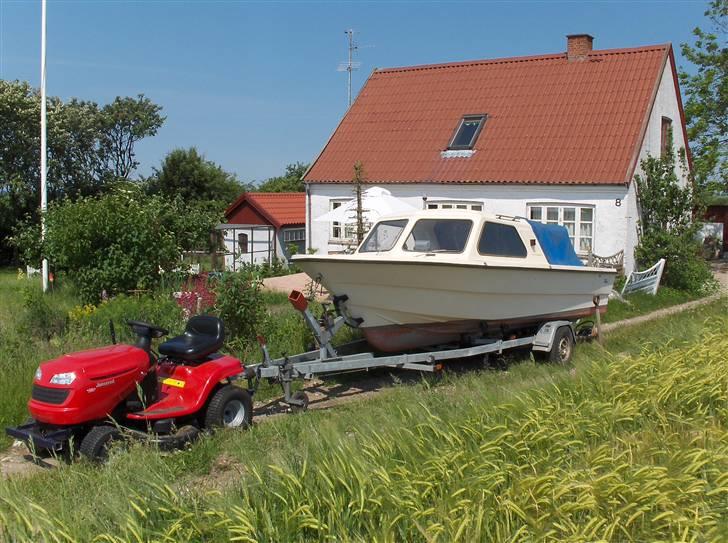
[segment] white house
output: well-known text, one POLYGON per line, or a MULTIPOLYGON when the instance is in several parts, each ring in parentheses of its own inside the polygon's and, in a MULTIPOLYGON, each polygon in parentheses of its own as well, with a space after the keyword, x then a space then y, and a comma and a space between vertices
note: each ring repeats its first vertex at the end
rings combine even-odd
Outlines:
MULTIPOLYGON (((351 229, 314 220, 353 197, 354 164, 361 161, 367 186, 384 186, 396 197, 416 207, 466 207, 560 224, 568 228, 578 254, 608 256, 624 249, 626 272, 634 267, 633 251, 638 241, 639 215, 634 178, 644 157, 684 148, 690 158, 673 52, 670 44, 623 49, 593 50, 591 35, 568 35, 566 53, 375 70, 305 176, 307 246, 321 253, 341 250, 351 229), (670 132, 675 146, 668 147, 670 132)), ((678 171, 685 182, 688 172, 678 171)))

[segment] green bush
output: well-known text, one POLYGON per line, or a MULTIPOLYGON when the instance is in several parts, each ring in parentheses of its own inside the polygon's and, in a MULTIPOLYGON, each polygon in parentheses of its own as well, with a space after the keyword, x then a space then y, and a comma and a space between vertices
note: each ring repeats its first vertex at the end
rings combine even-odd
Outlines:
POLYGON ((708 263, 702 258, 700 245, 690 233, 679 235, 666 231, 653 230, 644 236, 635 252, 635 257, 639 267, 643 269, 653 265, 662 257, 667 261, 663 275, 662 284, 676 289, 698 294, 705 292, 711 289, 713 282, 712 274, 708 263))
POLYGON ((265 303, 260 282, 253 275, 246 271, 224 272, 213 285, 216 299, 213 310, 223 321, 225 325, 228 347, 242 354, 253 351, 257 336, 262 331, 266 316, 265 309, 265 303))
POLYGON ((37 226, 29 226, 17 233, 14 239, 27 262, 36 263, 40 253, 46 256, 55 270, 66 272, 78 286, 83 301, 94 303, 100 300, 104 291, 109 295, 135 290, 151 290, 161 282, 160 270, 171 271, 179 267, 182 252, 206 246, 209 242, 209 234, 219 220, 217 207, 211 204, 185 205, 181 200, 143 194, 138 187, 127 184, 116 187, 113 192, 99 197, 83 198, 77 201, 64 201, 50 206, 47 216, 47 234, 43 245, 39 241, 39 232, 37 226))

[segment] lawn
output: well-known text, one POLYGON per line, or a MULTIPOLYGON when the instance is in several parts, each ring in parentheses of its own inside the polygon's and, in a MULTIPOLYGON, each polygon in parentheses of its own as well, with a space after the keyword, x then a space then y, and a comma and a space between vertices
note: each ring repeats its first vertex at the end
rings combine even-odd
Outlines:
MULTIPOLYGON (((139 541, 254 541, 452 541, 717 540, 728 531, 728 327, 728 302, 724 299, 690 312, 610 334, 602 345, 580 344, 571 367, 537 364, 528 358, 512 363, 507 370, 482 370, 451 374, 436 385, 428 381, 386 389, 372 398, 340 405, 336 409, 275 418, 244 432, 222 432, 170 456, 143 445, 115 456, 101 469, 79 463, 46 473, 0 483, 0 538, 18 541, 58 540, 139 541)), ((24 352, 26 366, 34 367, 32 360, 69 345, 51 343, 45 352, 24 352)))

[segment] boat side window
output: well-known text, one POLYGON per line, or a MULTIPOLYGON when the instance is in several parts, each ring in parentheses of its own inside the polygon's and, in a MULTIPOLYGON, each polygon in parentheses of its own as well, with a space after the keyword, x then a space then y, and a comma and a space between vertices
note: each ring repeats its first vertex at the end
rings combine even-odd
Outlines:
POLYGON ((472 221, 460 219, 420 219, 414 226, 403 247, 405 251, 424 252, 437 252, 460 253, 464 251, 472 226, 472 221))
POLYGON ((383 221, 376 224, 369 234, 359 250, 358 253, 387 251, 391 249, 397 241, 405 228, 408 222, 405 218, 401 220, 395 220, 383 221))
POLYGON ((483 228, 479 241, 478 250, 480 254, 496 256, 524 258, 527 256, 527 250, 517 230, 514 226, 497 223, 486 222, 483 228))

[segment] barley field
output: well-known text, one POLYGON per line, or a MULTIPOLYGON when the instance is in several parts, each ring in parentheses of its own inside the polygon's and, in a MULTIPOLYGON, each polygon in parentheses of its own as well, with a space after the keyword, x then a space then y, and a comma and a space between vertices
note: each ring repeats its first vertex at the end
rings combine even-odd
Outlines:
POLYGON ((464 372, 435 385, 429 382, 391 388, 370 399, 342 405, 330 411, 311 411, 262 423, 247 432, 222 432, 179 453, 166 455, 143 445, 113 456, 109 464, 100 468, 78 463, 37 475, 0 482, 0 541, 276 541, 424 541, 725 541, 728 533, 728 304, 725 299, 699 309, 611 335, 604 345, 580 345, 573 367, 555 367, 522 360, 503 370, 464 372))

